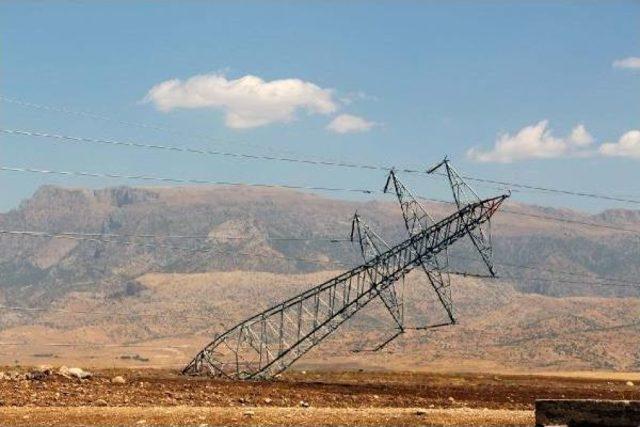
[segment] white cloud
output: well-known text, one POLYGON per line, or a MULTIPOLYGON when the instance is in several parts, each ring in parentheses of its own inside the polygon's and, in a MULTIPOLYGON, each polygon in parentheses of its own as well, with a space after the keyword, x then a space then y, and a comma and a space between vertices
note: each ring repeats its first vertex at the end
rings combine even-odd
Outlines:
POLYGON ((297 79, 289 79, 275 80, 267 82, 257 76, 249 75, 230 81, 222 74, 195 75, 185 81, 177 79, 167 80, 151 88, 144 101, 153 103, 158 110, 166 112, 180 108, 194 109, 199 108, 212 108, 224 111, 226 125, 232 128, 252 128, 278 122, 288 122, 294 120, 296 111, 303 110, 310 114, 329 114, 335 112, 338 107, 332 90, 322 88, 312 83, 297 79))
POLYGON ((570 143, 574 146, 579 147, 586 147, 591 145, 594 141, 593 137, 588 132, 583 124, 579 124, 578 126, 574 127, 569 138, 570 143))
POLYGON ((470 159, 480 162, 491 162, 508 163, 520 160, 531 159, 541 159, 556 158, 566 156, 586 156, 592 153, 590 147, 594 142, 593 138, 582 124, 576 126, 566 138, 555 137, 548 126, 548 120, 543 120, 534 125, 526 126, 513 135, 507 133, 500 135, 493 148, 487 151, 473 147, 467 151, 467 155, 470 159))
POLYGON ((617 60, 615 60, 612 65, 615 68, 638 69, 640 69, 640 57, 628 57, 623 59, 617 60))
POLYGON ((354 115, 346 114, 341 114, 333 119, 327 126, 327 129, 333 132, 341 134, 359 132, 365 132, 376 126, 375 122, 368 121, 363 118, 354 115))
POLYGON ((640 130, 631 130, 621 136, 617 143, 605 143, 600 146, 599 149, 600 154, 607 156, 616 156, 627 157, 640 158, 640 130))

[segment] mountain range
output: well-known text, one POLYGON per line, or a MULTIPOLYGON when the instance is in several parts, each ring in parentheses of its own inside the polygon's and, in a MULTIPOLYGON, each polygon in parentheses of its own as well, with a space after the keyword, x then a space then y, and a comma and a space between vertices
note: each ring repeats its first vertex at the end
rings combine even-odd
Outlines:
MULTIPOLYGON (((144 361, 182 363, 221 328, 361 262, 355 247, 348 240, 354 211, 391 244, 407 238, 398 207, 393 201, 366 201, 339 200, 290 190, 243 187, 198 187, 78 189, 44 186, 13 210, 0 214, 0 281, 0 341, 25 343, 26 352, 16 348, 4 353, 5 360, 34 361, 63 354, 46 350, 46 342, 111 343, 142 343, 168 349, 159 353, 142 349, 135 354, 144 361)), ((451 275, 459 324, 424 334, 411 333, 381 353, 359 352, 391 331, 382 304, 371 304, 338 335, 308 357, 305 363, 388 366, 391 359, 397 368, 464 366, 555 369, 600 369, 631 370, 640 368, 640 348, 637 340, 640 288, 633 282, 640 272, 640 210, 609 210, 596 214, 511 203, 495 216, 492 226, 497 279, 451 275)), ((443 313, 419 271, 407 276, 405 294, 407 321, 418 324, 443 318, 443 313)), ((451 270, 487 274, 469 242, 461 243, 450 250, 451 270)), ((120 347, 97 351, 98 347, 67 352, 63 357, 93 357, 95 361, 131 361, 120 347)), ((439 219, 451 212, 451 205, 425 203, 426 210, 439 219)))

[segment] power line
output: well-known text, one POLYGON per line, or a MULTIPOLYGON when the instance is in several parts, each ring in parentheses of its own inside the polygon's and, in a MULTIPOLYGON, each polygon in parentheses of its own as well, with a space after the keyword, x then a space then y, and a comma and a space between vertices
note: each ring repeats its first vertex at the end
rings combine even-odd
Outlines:
POLYGON ((0 95, 0 101, 11 104, 27 108, 44 111, 67 114, 126 126, 162 132, 196 140, 200 140, 216 144, 225 144, 242 145, 259 149, 267 149, 273 152, 285 152, 292 153, 291 150, 277 149, 259 144, 254 144, 246 141, 238 140, 233 140, 211 137, 210 135, 196 134, 171 127, 155 125, 144 123, 127 121, 110 117, 92 112, 75 110, 64 107, 57 107, 23 101, 3 96, 0 95))
MULTIPOLYGON (((608 326, 597 327, 593 327, 582 329, 576 329, 559 332, 527 335, 523 337, 515 337, 511 341, 507 342, 480 344, 476 347, 486 348, 497 347, 509 347, 519 345, 526 342, 543 340, 589 333, 607 332, 614 330, 620 330, 634 328, 640 326, 640 322, 629 322, 631 323, 616 324, 608 326)), ((501 332, 481 330, 472 330, 466 329, 475 337, 483 336, 494 337, 503 337, 506 335, 501 332)), ((451 329, 439 328, 437 329, 432 329, 432 332, 439 333, 451 334, 451 329)))
POLYGON ((500 279, 518 280, 537 281, 555 283, 559 283, 572 284, 586 286, 594 286, 617 287, 623 287, 636 288, 640 289, 640 284, 622 283, 599 282, 574 281, 563 279, 556 279, 537 277, 509 276, 502 276, 497 278, 500 279))
POLYGON ((566 271, 555 269, 547 268, 536 266, 521 265, 503 262, 497 263, 503 267, 510 268, 523 269, 537 271, 541 271, 546 272, 566 275, 573 276, 579 276, 587 278, 594 280, 605 280, 614 281, 619 283, 623 283, 640 286, 638 281, 632 281, 620 278, 614 278, 599 276, 600 275, 594 276, 593 274, 571 271, 566 271))
POLYGON ((523 212, 507 209, 503 209, 503 211, 509 214, 529 217, 534 218, 554 221, 559 222, 571 223, 576 224, 594 227, 604 228, 612 230, 628 232, 636 234, 640 234, 640 230, 636 229, 632 229, 628 228, 605 224, 596 223, 588 221, 575 220, 553 216, 530 213, 523 212))
MULTIPOLYGON (((164 150, 202 155, 223 156, 244 159, 279 161, 294 163, 299 163, 316 165, 366 169, 388 171, 392 169, 387 167, 344 162, 339 162, 286 157, 280 157, 248 154, 232 152, 209 150, 182 146, 155 144, 150 144, 127 141, 107 140, 63 135, 32 131, 0 128, 0 132, 12 135, 36 137, 53 139, 59 142, 99 144, 129 147, 147 149, 164 150)), ((406 169, 401 169, 402 172, 413 173, 420 173, 422 171, 406 169)))
MULTIPOLYGON (((370 195, 377 194, 385 194, 380 190, 376 190, 360 188, 349 188, 314 186, 302 186, 282 184, 269 184, 236 182, 218 181, 198 179, 188 179, 143 175, 131 175, 115 173, 100 173, 76 171, 69 171, 49 170, 32 168, 0 166, 0 171, 10 172, 70 176, 116 179, 168 182, 183 184, 205 184, 214 185, 247 186, 267 188, 279 188, 301 190, 333 192, 348 192, 366 194, 370 195)), ((509 214, 567 223, 571 223, 588 226, 632 233, 636 234, 640 234, 640 230, 631 229, 617 226, 545 215, 522 212, 508 209, 502 209, 501 211, 509 214)), ((449 201, 421 196, 415 196, 420 199, 428 201, 453 205, 453 202, 449 201)))
POLYGON ((164 313, 147 313, 113 312, 102 312, 93 310, 89 311, 82 311, 52 308, 25 307, 17 306, 0 305, 0 309, 15 311, 38 312, 55 312, 69 314, 91 315, 102 316, 129 317, 139 317, 162 318, 169 318, 173 319, 177 317, 185 319, 202 320, 206 320, 210 321, 214 316, 204 316, 178 315, 170 316, 164 313))
POLYGON ((640 204, 640 200, 627 198, 615 197, 597 193, 574 191, 563 189, 516 183, 504 181, 481 178, 466 175, 462 175, 463 178, 470 181, 500 185, 505 186, 551 193, 598 199, 621 202, 635 204, 640 204))
MULTIPOLYGON (((255 238, 244 236, 222 236, 200 235, 174 235, 152 234, 123 234, 101 233, 62 232, 57 232, 53 233, 45 231, 25 230, 12 230, 0 229, 0 234, 15 235, 23 235, 37 237, 63 237, 67 236, 72 237, 109 238, 137 238, 160 239, 200 240, 251 240, 255 238)), ((305 237, 299 236, 285 237, 279 237, 265 236, 263 240, 274 241, 315 241, 335 243, 350 242, 351 239, 334 237, 305 237)))
MULTIPOLYGON (((106 243, 120 244, 130 246, 142 246, 152 248, 168 248, 187 251, 196 253, 201 252, 214 252, 220 254, 239 255, 252 257, 279 258, 292 261, 331 265, 341 267, 350 268, 350 265, 335 261, 324 261, 305 258, 274 255, 268 255, 236 251, 228 251, 212 248, 192 248, 169 245, 162 243, 130 242, 116 241, 105 239, 105 236, 109 238, 127 236, 127 235, 102 234, 94 233, 54 233, 37 231, 26 231, 22 230, 18 231, 0 229, 0 235, 7 235, 23 237, 46 238, 56 238, 106 243)), ((455 271, 448 271, 449 274, 470 277, 487 278, 488 276, 465 272, 455 271)), ((165 237, 160 235, 137 235, 142 236, 165 237)), ((350 239, 341 240, 350 242, 350 239)))
MULTIPOLYGON (((537 281, 556 283, 560 283, 573 284, 587 286, 604 286, 619 287, 640 288, 640 282, 629 281, 629 280, 589 275, 585 273, 571 272, 554 269, 532 266, 510 263, 506 262, 494 261, 495 264, 506 268, 521 269, 537 271, 543 271, 557 274, 582 276, 591 279, 591 281, 578 281, 559 278, 534 277, 528 276, 504 275, 500 275, 494 279, 503 280, 505 279, 510 280, 537 281)), ((458 256, 449 255, 452 258, 471 260, 476 260, 470 257, 458 256)))
MULTIPOLYGON (((500 212, 503 213, 512 215, 528 217, 558 222, 582 225, 591 227, 608 229, 612 230, 625 232, 640 235, 640 229, 634 229, 612 225, 586 221, 564 218, 555 216, 530 213, 520 211, 507 208, 501 208, 500 212)), ((417 198, 426 201, 450 205, 455 205, 455 202, 439 199, 416 195, 417 198)))
MULTIPOLYGON (((192 252, 208 252, 213 251, 224 254, 263 257, 272 258, 274 255, 268 255, 234 251, 226 251, 210 248, 191 248, 169 245, 162 243, 153 243, 127 242, 108 240, 103 238, 138 236, 149 237, 168 237, 161 235, 126 235, 110 234, 88 233, 56 233, 37 231, 26 231, 22 230, 18 231, 0 229, 0 235, 7 235, 23 237, 46 238, 56 238, 88 241, 102 243, 110 243, 137 246, 144 246, 154 248, 166 248, 164 247, 192 252)), ((282 256, 277 257, 287 260, 333 265, 343 267, 351 267, 347 264, 338 262, 314 260, 305 258, 282 256)), ((447 273, 454 275, 458 275, 467 277, 490 278, 489 276, 459 271, 447 271, 447 273)), ((351 239, 343 239, 344 242, 351 242, 351 239)), ((84 282, 84 284, 90 284, 93 282, 84 282)), ((175 236, 178 237, 191 237, 189 236, 175 236)), ((310 238, 305 240, 314 240, 310 238)))
MULTIPOLYGON (((127 235, 100 234, 64 233, 59 234, 57 233, 22 231, 18 231, 4 230, 0 229, 0 235, 4 234, 29 237, 54 238, 67 238, 100 242, 130 245, 139 245, 148 246, 153 248, 164 247, 189 251, 200 252, 207 252, 211 250, 215 250, 219 253, 232 254, 232 255, 239 254, 246 256, 251 256, 262 257, 266 255, 243 252, 227 251, 206 248, 198 249, 174 246, 161 243, 146 243, 126 242, 106 240, 100 238, 104 236, 108 237, 127 236, 127 235)), ((495 263, 504 267, 533 270, 537 270, 568 275, 576 275, 585 277, 595 280, 608 280, 617 282, 628 283, 635 286, 640 286, 635 282, 630 282, 623 279, 616 279, 601 277, 595 277, 586 273, 565 271, 554 269, 502 262, 495 263)), ((485 276, 481 276, 464 272, 452 271, 448 271, 448 273, 458 275, 485 278, 485 276)), ((289 257, 283 256, 283 259, 308 262, 317 262, 314 260, 289 257)), ((324 261, 321 263, 328 263, 337 265, 347 267, 347 264, 335 262, 324 261)), ((537 280, 533 278, 519 277, 510 277, 513 279, 518 279, 537 280)), ((452 256, 456 258, 470 260, 474 258, 461 256, 452 256)), ((593 282, 580 282, 582 283, 597 284, 593 282)), ((143 236, 153 236, 157 237, 157 235, 140 235, 143 236)))
MULTIPOLYGON (((53 139, 59 142, 99 144, 136 148, 173 151, 202 155, 222 156, 243 159, 275 161, 357 169, 375 170, 388 172, 392 170, 403 173, 418 174, 430 176, 425 170, 358 163, 309 159, 296 157, 281 157, 202 149, 183 146, 141 143, 130 141, 123 141, 80 137, 26 130, 10 129, 0 129, 5 134, 53 139)), ((592 192, 576 191, 526 184, 462 175, 465 180, 488 184, 492 184, 526 190, 575 196, 634 204, 640 204, 640 200, 636 199, 617 197, 592 192)), ((436 172, 434 174, 447 177, 445 173, 436 172)))
MULTIPOLYGON (((630 281, 625 279, 605 277, 599 275, 595 276, 593 274, 571 271, 548 268, 538 266, 526 265, 499 261, 494 264, 508 268, 529 270, 546 272, 565 275, 576 276, 581 276, 593 280, 607 280, 613 282, 624 283, 640 287, 640 282, 636 281, 630 281)), ((459 255, 448 255, 452 258, 471 261, 479 261, 475 258, 459 255)), ((515 279, 522 279, 527 280, 528 276, 523 276, 519 277, 511 277, 515 279)), ((498 278, 509 278, 503 276, 498 278)), ((545 277, 543 280, 547 280, 545 277)))
POLYGON ((542 271, 557 274, 576 276, 581 276, 593 280, 599 280, 600 282, 586 281, 571 281, 567 279, 554 279, 542 277, 528 276, 520 276, 516 277, 512 276, 501 276, 497 279, 503 278, 520 280, 543 281, 569 283, 588 285, 616 286, 625 287, 636 287, 640 288, 640 282, 627 280, 626 279, 605 277, 598 275, 595 276, 587 273, 582 273, 544 268, 531 266, 517 265, 501 262, 496 262, 496 264, 506 268, 523 269, 538 271, 542 271), (610 281, 608 282, 601 282, 602 281, 610 281))
MULTIPOLYGON (((323 261, 304 258, 274 255, 267 255, 255 253, 236 251, 226 251, 213 248, 191 248, 169 245, 162 243, 143 243, 115 241, 100 239, 100 234, 93 234, 92 237, 40 232, 35 233, 22 231, 17 232, 0 229, 0 235, 5 234, 25 237, 46 238, 58 238, 88 241, 102 243, 111 243, 135 246, 140 245, 152 248, 168 248, 190 252, 213 252, 222 254, 237 255, 252 257, 280 258, 286 260, 331 265, 349 268, 348 264, 335 261, 323 261)), ((567 275, 576 275, 588 278, 592 281, 573 281, 565 279, 552 279, 540 277, 514 276, 501 276, 500 279, 556 282, 563 283, 581 285, 608 286, 640 288, 640 283, 621 279, 590 275, 586 273, 575 272, 504 262, 494 262, 502 267, 557 273, 567 275)), ((457 271, 448 271, 449 274, 472 277, 487 278, 487 277, 470 273, 457 271)), ((476 260, 470 257, 452 255, 451 257, 466 260, 476 260)))
POLYGON ((278 188, 302 190, 322 191, 335 192, 353 192, 367 194, 371 194, 375 192, 374 190, 351 188, 346 188, 302 186, 283 184, 272 184, 250 183, 205 180, 201 179, 187 179, 166 177, 143 175, 130 175, 115 173, 100 173, 77 171, 68 171, 50 170, 31 168, 24 168, 1 166, 0 171, 11 172, 46 174, 51 175, 74 176, 99 178, 120 179, 168 182, 184 184, 203 184, 216 185, 239 186, 247 186, 271 188, 278 188))
POLYGON ((70 235, 57 235, 54 233, 44 233, 40 232, 36 234, 22 232, 18 234, 14 234, 10 231, 4 230, 0 230, 0 235, 7 235, 48 238, 60 238, 73 240, 88 241, 99 243, 111 243, 129 246, 141 246, 154 249, 161 248, 166 248, 194 253, 204 253, 225 254, 267 258, 271 260, 275 258, 285 260, 318 264, 330 265, 349 268, 350 265, 337 262, 319 260, 297 257, 291 257, 275 254, 262 254, 250 253, 239 251, 228 251, 215 248, 192 248, 172 245, 142 242, 137 242, 119 241, 93 237, 85 237, 70 235))

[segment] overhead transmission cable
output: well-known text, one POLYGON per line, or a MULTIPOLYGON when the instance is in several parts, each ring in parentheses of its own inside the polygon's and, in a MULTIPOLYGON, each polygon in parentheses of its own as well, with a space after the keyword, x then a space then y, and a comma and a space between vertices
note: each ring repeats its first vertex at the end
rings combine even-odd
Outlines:
MULTIPOLYGON (((594 285, 613 286, 636 287, 640 288, 640 282, 621 278, 613 278, 581 272, 562 270, 536 266, 513 263, 502 261, 494 261, 495 264, 508 269, 515 269, 546 272, 554 274, 561 274, 567 276, 579 276, 594 280, 598 280, 598 282, 576 282, 565 279, 553 279, 542 277, 503 275, 499 275, 493 279, 504 279, 542 281, 550 281, 594 285), (611 282, 616 282, 615 284, 611 282)), ((450 258, 472 261, 477 261, 477 259, 467 256, 456 255, 450 254, 450 258)))
POLYGON ((199 179, 187 179, 145 175, 131 175, 115 173, 100 173, 77 171, 65 171, 29 168, 25 168, 1 166, 0 171, 24 173, 32 173, 54 175, 89 177, 98 178, 121 179, 168 182, 184 184, 204 184, 215 185, 238 186, 246 186, 272 188, 294 189, 318 191, 341 192, 353 192, 367 194, 372 194, 378 191, 356 188, 342 188, 315 186, 308 186, 280 184, 245 183, 241 182, 219 181, 199 179))
POLYGON ((27 307, 2 305, 0 303, 0 309, 15 311, 44 312, 55 312, 67 314, 75 314, 88 315, 103 316, 126 317, 139 317, 162 318, 173 318, 177 317, 186 319, 199 320, 205 320, 210 321, 214 316, 176 315, 172 316, 165 313, 140 313, 118 312, 107 311, 109 312, 91 310, 89 311, 61 309, 48 307, 50 308, 27 307))
POLYGON ((76 110, 64 107, 57 107, 23 101, 7 97, 0 95, 0 101, 22 107, 49 112, 68 114, 121 125, 131 127, 162 132, 195 140, 205 141, 209 143, 230 145, 228 144, 233 144, 234 146, 241 145, 258 149, 265 149, 272 152, 281 152, 294 154, 291 150, 266 146, 262 144, 256 144, 241 140, 231 140, 213 137, 208 135, 194 133, 171 127, 152 124, 128 121, 114 118, 92 112, 76 110))
MULTIPOLYGON (((636 234, 640 236, 640 229, 634 229, 613 225, 565 218, 555 216, 524 212, 507 208, 501 208, 500 212, 505 214, 528 217, 550 221, 568 223, 581 225, 598 228, 602 228, 636 234)), ((426 201, 450 205, 454 206, 456 202, 416 195, 416 198, 426 201)))
MULTIPOLYGON (((146 234, 128 233, 124 234, 104 233, 72 232, 65 231, 52 233, 48 231, 24 230, 12 230, 0 229, 0 234, 13 235, 27 235, 35 237, 53 237, 57 238, 66 236, 73 237, 102 238, 131 238, 179 240, 252 240, 256 237, 247 236, 243 236, 193 235, 152 234, 146 234)), ((306 237, 302 236, 284 236, 280 237, 274 236, 263 236, 264 240, 273 241, 313 241, 337 243, 342 242, 351 242, 348 238, 333 237, 313 236, 306 237)))
MULTIPOLYGON (((213 237, 208 235, 174 235, 152 234, 123 234, 101 233, 57 232, 26 230, 14 230, 0 229, 0 235, 67 239, 77 239, 91 241, 98 241, 106 243, 125 244, 148 246, 155 248, 169 246, 170 248, 191 251, 203 251, 200 249, 194 248, 180 247, 157 242, 153 243, 143 242, 125 242, 102 239, 132 238, 174 239, 215 240, 249 240, 254 238, 242 236, 217 236, 213 237)), ((581 276, 593 279, 597 278, 592 275, 592 274, 525 265, 501 262, 502 267, 544 271, 574 276, 581 276)), ((350 239, 345 238, 309 237, 271 237, 267 236, 264 240, 287 241, 315 241, 337 243, 351 243, 350 239)), ((637 284, 623 279, 601 278, 604 280, 612 280, 618 282, 627 282, 633 284, 637 284)), ((474 258, 461 256, 452 256, 455 258, 470 260, 474 258)), ((464 275, 467 273, 455 272, 448 272, 460 275, 464 275)), ((226 250, 219 253, 231 253, 226 250)), ((253 254, 247 253, 251 257, 253 254)))
MULTIPOLYGON (((380 190, 361 188, 349 188, 276 184, 220 181, 199 179, 192 179, 165 177, 148 175, 132 175, 116 173, 101 173, 77 171, 65 171, 33 168, 0 166, 0 171, 9 172, 82 177, 136 180, 146 181, 169 182, 181 184, 200 184, 238 186, 247 186, 267 188, 276 188, 331 192, 348 192, 372 195, 377 194, 385 194, 380 190)), ((640 234, 640 230, 606 224, 558 217, 554 216, 523 212, 516 210, 505 208, 500 211, 508 214, 566 223, 570 223, 625 232, 636 234, 640 234)), ((416 195, 416 197, 422 200, 453 205, 455 202, 416 195)))
POLYGON ((498 280, 502 279, 517 280, 533 281, 554 283, 573 284, 583 286, 592 286, 615 287, 619 287, 636 288, 640 289, 640 284, 622 283, 600 282, 589 282, 572 280, 560 279, 545 278, 539 277, 529 277, 523 276, 519 277, 511 275, 506 276, 501 276, 497 278, 498 280))
MULTIPOLYGON (((92 237, 63 234, 36 232, 17 232, 0 229, 0 235, 8 235, 41 238, 57 238, 106 243, 119 244, 129 246, 142 246, 155 249, 160 248, 166 248, 194 253, 210 253, 236 255, 251 257, 277 258, 285 260, 350 268, 349 264, 339 262, 272 254, 268 255, 241 251, 228 251, 216 248, 195 248, 171 245, 164 243, 117 241, 106 239, 101 239, 97 233, 92 237)), ((497 279, 540 281, 554 282, 581 285, 610 286, 640 288, 640 283, 623 279, 591 275, 587 273, 573 272, 547 268, 504 262, 495 262, 495 264, 508 268, 542 271, 566 275, 581 276, 592 280, 590 281, 574 281, 566 279, 554 279, 542 277, 518 276, 511 275, 497 277, 497 279)), ((446 271, 450 274, 484 278, 471 273, 455 271, 446 271)), ((474 260, 470 257, 451 255, 452 258, 474 260)))
POLYGON ((33 237, 59 238, 72 240, 89 241, 99 243, 111 243, 129 246, 141 246, 155 249, 162 248, 185 251, 193 253, 202 253, 225 254, 255 257, 261 257, 273 260, 274 258, 307 263, 329 265, 350 268, 350 265, 338 262, 298 257, 289 257, 276 254, 265 254, 249 253, 241 251, 232 251, 209 247, 203 248, 193 248, 166 244, 162 244, 143 242, 119 241, 95 237, 87 237, 65 234, 58 235, 54 233, 44 233, 40 232, 36 233, 22 232, 17 233, 5 230, 0 230, 0 235, 26 236, 33 237))
MULTIPOLYGON (((366 165, 354 163, 307 159, 301 158, 279 157, 213 150, 181 146, 158 144, 151 144, 128 141, 124 141, 79 137, 26 130, 8 129, 0 128, 0 132, 11 135, 35 137, 52 139, 58 142, 100 144, 156 150, 163 150, 188 153, 202 155, 223 156, 243 159, 264 160, 278 161, 326 166, 344 167, 389 171, 392 169, 381 166, 366 165)), ((402 169, 403 172, 410 172, 417 173, 421 171, 416 170, 402 169)))
MULTIPOLYGON (((241 144, 262 149, 263 145, 252 144, 245 141, 231 141, 220 138, 213 138, 207 135, 195 135, 189 132, 169 127, 126 121, 112 118, 102 114, 76 110, 64 107, 56 107, 24 101, 0 95, 0 101, 32 109, 76 115, 114 123, 159 131, 218 143, 241 144)), ((508 187, 542 192, 553 193, 600 199, 638 204, 640 200, 587 192, 576 191, 533 185, 462 175, 463 178, 474 182, 494 184, 508 187)), ((353 167, 390 171, 392 167, 382 166, 357 164, 353 162, 342 162, 325 160, 320 163, 328 166, 353 167)), ((272 157, 263 160, 279 160, 291 162, 302 162, 314 164, 314 160, 299 158, 280 158, 272 157)), ((415 168, 398 168, 397 170, 402 172, 424 174, 426 171, 415 168)), ((250 155, 238 154, 248 159, 250 155)), ((273 147, 265 147, 273 150, 273 147)), ((234 155, 239 153, 228 153, 234 155)), ((279 149, 281 151, 291 151, 279 149)))
MULTIPOLYGON (((164 150, 204 155, 222 156, 245 159, 277 161, 325 166, 387 171, 394 170, 398 172, 413 174, 430 175, 424 170, 417 169, 366 164, 359 163, 308 159, 303 158, 270 156, 204 149, 182 146, 158 144, 150 144, 131 141, 123 141, 108 139, 99 139, 73 136, 26 130, 0 128, 0 132, 11 135, 47 138, 60 142, 77 143, 100 144, 147 149, 164 150)), ((627 203, 640 205, 640 200, 636 199, 611 196, 604 194, 547 187, 482 178, 462 174, 462 179, 487 184, 493 184, 501 186, 501 188, 508 187, 513 191, 524 190, 552 193, 627 203)), ((434 175, 447 176, 441 172, 435 172, 434 175)))

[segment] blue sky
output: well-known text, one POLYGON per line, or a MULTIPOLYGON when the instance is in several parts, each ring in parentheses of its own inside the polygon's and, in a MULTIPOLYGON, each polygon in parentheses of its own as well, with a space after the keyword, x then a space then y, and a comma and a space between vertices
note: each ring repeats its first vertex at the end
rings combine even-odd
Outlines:
MULTIPOLYGON (((117 140, 211 148, 250 153, 291 153, 296 156, 425 168, 447 154, 462 171, 474 176, 639 198, 640 159, 640 107, 640 2, 627 1, 349 2, 232 2, 4 1, 0 3, 0 95, 42 105, 94 112, 119 120, 179 129, 183 134, 127 126, 76 115, 42 111, 0 101, 0 127, 117 140)), ((384 183, 384 173, 250 161, 102 146, 57 144, 51 139, 0 134, 2 166, 78 171, 108 172, 231 181, 378 188, 384 183)), ((96 187, 140 182, 34 175, 0 172, 0 211, 12 208, 44 183, 96 187)), ((518 201, 591 210, 630 206, 611 202, 526 193, 513 195, 518 201)), ((408 181, 421 194, 443 197, 445 188, 429 178, 409 177, 408 181)), ((496 190, 479 187, 486 195, 496 190)))

